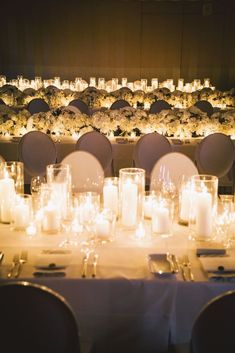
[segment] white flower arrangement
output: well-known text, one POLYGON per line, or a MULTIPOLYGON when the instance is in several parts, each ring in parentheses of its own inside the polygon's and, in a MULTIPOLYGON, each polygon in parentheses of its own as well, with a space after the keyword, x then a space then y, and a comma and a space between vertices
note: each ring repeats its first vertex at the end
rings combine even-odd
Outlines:
POLYGON ((235 110, 221 111, 214 113, 210 118, 195 106, 184 109, 163 110, 158 114, 149 114, 144 110, 131 107, 125 107, 118 110, 102 110, 94 112, 92 116, 88 116, 79 112, 77 113, 61 108, 51 110, 48 112, 38 113, 31 116, 29 112, 25 109, 21 110, 17 112, 13 109, 3 105, 0 108, 0 135, 21 136, 30 131, 37 130, 56 136, 78 136, 89 131, 96 130, 108 136, 111 135, 121 136, 140 135, 155 131, 167 136, 172 136, 176 138, 187 138, 199 136, 205 136, 214 132, 221 132, 228 135, 235 136, 235 110))

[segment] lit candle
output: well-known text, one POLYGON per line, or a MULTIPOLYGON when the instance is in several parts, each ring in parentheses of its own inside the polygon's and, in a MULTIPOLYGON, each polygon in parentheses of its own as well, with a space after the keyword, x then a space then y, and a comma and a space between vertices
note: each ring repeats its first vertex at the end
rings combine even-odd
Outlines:
POLYGON ((188 223, 189 217, 190 204, 191 204, 192 191, 189 189, 186 188, 181 191, 180 209, 180 212, 179 216, 181 222, 188 223))
POLYGON ((20 230, 25 229, 29 222, 30 218, 30 206, 27 204, 23 202, 19 202, 18 204, 14 206, 13 219, 14 224, 14 228, 20 230))
POLYGON ((138 226, 135 233, 136 238, 140 240, 141 239, 145 238, 145 229, 143 223, 141 222, 138 226))
POLYGON ((104 208, 106 208, 112 211, 115 215, 116 217, 118 214, 118 186, 113 183, 112 184, 112 180, 108 180, 104 185, 103 190, 103 198, 104 208))
POLYGON ((107 241, 111 235, 111 230, 110 221, 107 219, 101 214, 97 216, 96 221, 96 234, 98 238, 104 241, 107 241))
POLYGON ((153 203, 152 199, 152 195, 147 195, 146 197, 145 195, 144 206, 144 214, 146 218, 151 218, 152 214, 152 203, 153 203))
POLYGON ((43 218, 42 225, 43 231, 50 233, 55 233, 59 231, 60 227, 60 212, 58 212, 58 208, 56 207, 51 203, 50 203, 44 208, 43 213, 43 218))
POLYGON ((170 217, 170 213, 168 209, 163 204, 159 203, 157 206, 156 203, 152 210, 152 230, 154 233, 163 234, 169 234, 170 232, 171 224, 170 217))
POLYGON ((211 236, 212 230, 212 195, 207 192, 200 192, 196 193, 195 202, 195 215, 196 227, 196 231, 199 237, 204 237, 206 238, 211 236))
POLYGON ((121 212, 122 218, 121 216, 122 221, 122 225, 129 227, 131 227, 135 225, 137 220, 137 216, 138 198, 138 190, 137 185, 129 180, 127 180, 123 185, 122 193, 123 195, 122 199, 121 212))
POLYGON ((1 222, 6 223, 10 223, 12 218, 12 207, 14 200, 15 195, 15 191, 14 180, 6 175, 4 179, 0 179, 0 206, 1 222))

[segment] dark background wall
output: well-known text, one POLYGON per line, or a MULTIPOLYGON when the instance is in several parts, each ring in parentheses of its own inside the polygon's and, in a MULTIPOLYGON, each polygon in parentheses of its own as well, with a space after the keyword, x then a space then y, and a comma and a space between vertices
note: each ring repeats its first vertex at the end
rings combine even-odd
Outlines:
POLYGON ((22 0, 5 2, 1 4, 0 65, 0 74, 6 74, 8 79, 21 74, 29 78, 39 75, 45 78, 60 76, 64 79, 74 79, 77 75, 87 79, 91 76, 110 78, 115 77, 126 77, 130 80, 157 77, 161 80, 172 78, 176 80, 181 77, 188 82, 196 78, 210 77, 212 82, 219 88, 224 89, 235 87, 235 0, 187 0, 183 1, 114 0, 22 0))

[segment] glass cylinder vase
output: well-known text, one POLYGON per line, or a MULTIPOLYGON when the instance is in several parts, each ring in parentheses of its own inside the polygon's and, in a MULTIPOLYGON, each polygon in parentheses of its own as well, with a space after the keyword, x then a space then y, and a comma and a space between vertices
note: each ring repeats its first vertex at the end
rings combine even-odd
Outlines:
POLYGON ((50 186, 52 189, 52 194, 53 202, 59 206, 62 218, 63 216, 64 218, 66 211, 67 213, 67 206, 71 196, 71 167, 67 164, 62 164, 58 163, 60 164, 52 164, 47 166, 46 172, 47 178, 47 182, 50 186))
POLYGON ((142 221, 144 214, 144 206, 145 184, 145 170, 138 168, 124 168, 119 170, 119 186, 120 208, 120 215, 121 223, 124 227, 129 228, 134 228, 142 221))
POLYGON ((218 187, 218 177, 211 175, 194 175, 191 179, 191 199, 189 219, 190 233, 192 237, 196 240, 201 241, 207 241, 213 239, 213 233, 214 223, 216 215, 217 209, 218 187))
POLYGON ((14 161, 10 161, 6 162, 0 163, 0 178, 9 178, 13 179, 14 183, 15 191, 16 193, 23 194, 24 192, 24 166, 22 162, 14 161))

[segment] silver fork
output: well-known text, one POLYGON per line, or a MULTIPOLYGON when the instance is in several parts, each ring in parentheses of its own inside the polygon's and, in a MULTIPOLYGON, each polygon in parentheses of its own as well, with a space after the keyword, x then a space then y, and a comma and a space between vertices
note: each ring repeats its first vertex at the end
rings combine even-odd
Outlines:
POLYGON ((17 268, 19 264, 19 254, 14 254, 11 267, 7 275, 8 278, 11 278, 13 276, 14 272, 17 268))
POLYGON ((16 278, 19 277, 20 273, 21 274, 23 267, 23 266, 27 261, 28 256, 27 251, 22 251, 19 259, 19 264, 16 272, 14 277, 16 278))
POLYGON ((191 267, 191 262, 190 262, 188 257, 186 254, 183 258, 183 262, 182 263, 185 268, 187 268, 188 272, 188 276, 190 281, 194 281, 194 277, 191 267))

